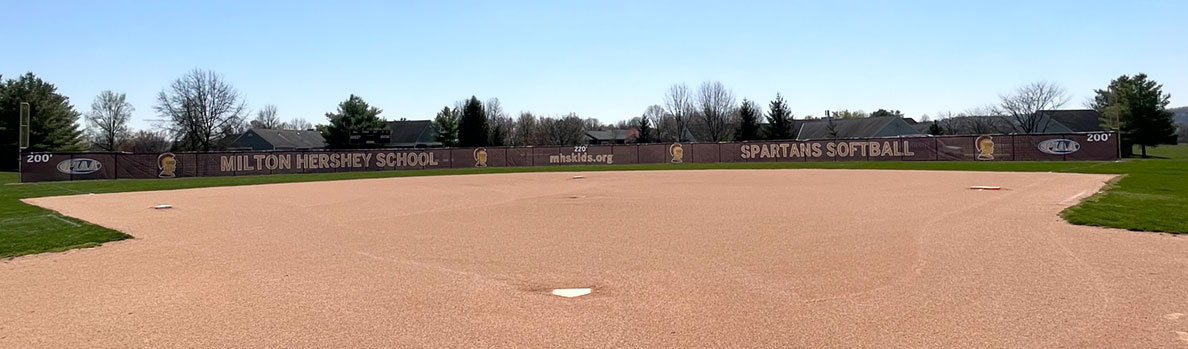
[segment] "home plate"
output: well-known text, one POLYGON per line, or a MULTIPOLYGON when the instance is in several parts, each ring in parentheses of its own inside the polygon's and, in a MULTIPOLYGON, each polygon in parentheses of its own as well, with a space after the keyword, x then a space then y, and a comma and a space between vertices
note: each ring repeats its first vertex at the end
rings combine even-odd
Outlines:
POLYGON ((569 289, 553 289, 551 294, 568 298, 572 298, 584 295, 591 294, 591 288, 573 288, 569 289))
POLYGON ((994 186, 971 186, 970 189, 973 190, 1000 190, 1001 188, 1002 187, 994 186))
POLYGON ((158 205, 152 207, 155 209, 168 209, 173 207, 171 205, 163 204, 164 205, 158 205))

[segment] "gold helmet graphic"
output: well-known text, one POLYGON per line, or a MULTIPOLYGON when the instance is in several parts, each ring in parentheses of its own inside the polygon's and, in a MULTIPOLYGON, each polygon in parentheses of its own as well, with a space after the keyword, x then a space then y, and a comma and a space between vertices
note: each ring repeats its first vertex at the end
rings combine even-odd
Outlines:
POLYGON ((675 143, 671 145, 669 150, 671 158, 671 163, 683 163, 683 149, 682 145, 678 143, 675 143))
POLYGON ((476 148, 474 151, 473 156, 475 160, 475 167, 487 167, 488 154, 485 148, 476 148))
POLYGON ((158 178, 172 178, 176 177, 177 159, 173 153, 163 153, 158 156, 158 167, 159 171, 158 178))
POLYGON ((975 146, 977 150, 977 154, 976 158, 979 160, 993 160, 994 158, 993 154, 995 149, 995 145, 991 136, 987 135, 983 135, 976 138, 975 142, 975 146))

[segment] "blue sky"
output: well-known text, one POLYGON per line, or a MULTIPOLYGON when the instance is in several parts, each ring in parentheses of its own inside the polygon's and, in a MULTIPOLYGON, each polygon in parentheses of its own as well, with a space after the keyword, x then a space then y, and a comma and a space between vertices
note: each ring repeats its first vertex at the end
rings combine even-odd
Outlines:
POLYGON ((284 119, 299 117, 317 123, 352 92, 384 110, 383 118, 429 119, 444 106, 471 95, 500 98, 509 115, 524 111, 550 115, 572 112, 610 122, 640 115, 649 104, 660 104, 668 85, 719 79, 737 95, 765 103, 782 92, 797 117, 840 109, 900 109, 912 117, 985 105, 1022 84, 1038 80, 1055 81, 1069 90, 1074 108, 1117 75, 1144 72, 1165 85, 1174 106, 1188 105, 1188 1, 849 1, 821 2, 630 1, 378 2, 148 1, 42 1, 5 1, 5 19, 0 22, 0 71, 7 79, 29 71, 58 86, 80 112, 87 112, 94 96, 104 89, 127 93, 135 108, 134 127, 147 127, 157 92, 193 68, 214 70, 240 90, 253 110, 275 103, 284 119))

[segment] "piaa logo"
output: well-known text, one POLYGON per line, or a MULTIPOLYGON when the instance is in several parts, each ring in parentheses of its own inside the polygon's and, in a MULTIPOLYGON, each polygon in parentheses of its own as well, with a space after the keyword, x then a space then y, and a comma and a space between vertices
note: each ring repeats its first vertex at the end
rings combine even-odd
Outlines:
POLYGON ((1037 145, 1039 150, 1044 153, 1056 155, 1063 155, 1073 153, 1080 149, 1080 145, 1078 142, 1068 139, 1050 139, 1041 142, 1037 145))
POLYGON ((102 164, 96 160, 88 158, 76 158, 60 161, 56 168, 62 173, 74 175, 81 175, 93 173, 98 171, 102 168, 102 164))

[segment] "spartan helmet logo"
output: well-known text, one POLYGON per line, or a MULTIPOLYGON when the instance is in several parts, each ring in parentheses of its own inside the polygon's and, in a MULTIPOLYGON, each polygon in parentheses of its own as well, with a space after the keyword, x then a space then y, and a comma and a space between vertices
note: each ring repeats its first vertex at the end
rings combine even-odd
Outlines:
POLYGON ((678 143, 675 143, 670 146, 669 152, 671 157, 671 163, 683 163, 683 149, 682 145, 678 143))
POLYGON ((476 148, 474 151, 473 156, 476 162, 475 165, 477 167, 487 167, 488 154, 485 148, 476 148))
POLYGON ((177 159, 173 153, 163 153, 158 156, 158 167, 159 171, 158 178, 172 178, 176 177, 177 159))
POLYGON ((977 160, 993 160, 994 158, 993 154, 995 149, 995 145, 991 136, 987 135, 982 135, 984 136, 977 137, 975 141, 975 146, 977 150, 977 160))

